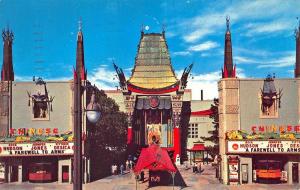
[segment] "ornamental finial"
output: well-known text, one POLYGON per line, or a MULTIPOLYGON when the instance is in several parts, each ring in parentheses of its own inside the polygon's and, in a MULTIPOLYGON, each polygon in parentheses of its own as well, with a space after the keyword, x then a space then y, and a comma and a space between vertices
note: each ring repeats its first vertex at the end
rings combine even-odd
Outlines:
POLYGON ((229 29, 230 25, 230 18, 227 14, 226 19, 226 23, 227 31, 230 31, 230 27, 229 29))

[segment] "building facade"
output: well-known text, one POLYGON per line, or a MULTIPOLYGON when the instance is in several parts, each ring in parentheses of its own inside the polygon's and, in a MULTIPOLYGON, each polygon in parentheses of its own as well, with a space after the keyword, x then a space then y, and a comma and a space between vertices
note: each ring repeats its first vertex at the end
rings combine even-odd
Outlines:
MULTIPOLYGON (((213 130, 213 120, 209 116, 211 113, 210 109, 212 104, 213 104, 213 100, 203 100, 203 96, 200 100, 192 100, 192 89, 185 89, 183 97, 183 101, 186 106, 187 104, 188 109, 183 116, 188 119, 188 124, 181 128, 183 133, 182 138, 186 142, 182 142, 182 149, 184 152, 185 156, 184 160, 190 161, 194 160, 194 156, 189 150, 193 148, 196 144, 201 143, 203 148, 195 153, 197 158, 202 162, 202 158, 208 156, 203 154, 203 150, 205 150, 205 147, 215 145, 209 141, 203 141, 200 137, 209 137, 210 135, 208 132, 213 130)), ((109 97, 113 99, 119 106, 120 110, 125 112, 124 96, 121 90, 105 90, 105 94, 109 97)), ((203 94, 203 90, 202 93, 203 94)))
POLYGON ((168 149, 173 156, 174 161, 179 165, 182 154, 181 117, 184 104, 183 97, 187 82, 187 79, 192 67, 192 64, 185 69, 181 79, 177 79, 172 67, 164 30, 162 33, 151 33, 147 34, 142 31, 135 61, 135 65, 130 77, 127 81, 122 70, 122 69, 114 65, 116 71, 118 75, 120 87, 124 97, 125 110, 128 116, 128 144, 129 154, 135 155, 140 148, 148 146, 153 141, 160 143, 161 147, 168 149))
MULTIPOLYGON (((73 136, 74 120, 73 113, 74 97, 73 80, 67 81, 56 81, 46 82, 39 78, 34 77, 32 82, 18 82, 14 81, 12 54, 13 33, 7 29, 3 31, 4 52, 0 86, 0 180, 6 182, 22 182, 26 181, 35 182, 51 182, 55 181, 71 183, 73 170, 73 156, 74 150, 73 136)), ((87 130, 86 113, 83 111, 82 118, 83 144, 83 163, 84 181, 89 183, 91 174, 90 165, 90 155, 87 148, 88 142, 87 136, 89 135, 87 130)), ((83 85, 88 83, 84 64, 83 39, 82 31, 80 30, 77 36, 76 68, 80 71, 83 85)), ((87 103, 91 96, 85 91, 82 96, 82 101, 83 107, 86 107, 87 103)))
MULTIPOLYGON (((278 79, 270 75, 263 79, 241 79, 237 78, 233 75, 229 76, 223 75, 223 78, 218 82, 219 100, 219 125, 220 159, 219 157, 221 181, 226 184, 266 183, 272 182, 293 184, 294 183, 299 183, 300 172, 299 167, 300 159, 300 120, 299 116, 300 112, 299 101, 300 103, 299 68, 300 64, 299 49, 299 27, 296 33, 296 61, 295 78, 283 79, 278 79)), ((226 57, 223 65, 228 66, 226 57)), ((227 37, 227 31, 225 36, 227 37)), ((229 47, 225 46, 225 49, 229 47)))

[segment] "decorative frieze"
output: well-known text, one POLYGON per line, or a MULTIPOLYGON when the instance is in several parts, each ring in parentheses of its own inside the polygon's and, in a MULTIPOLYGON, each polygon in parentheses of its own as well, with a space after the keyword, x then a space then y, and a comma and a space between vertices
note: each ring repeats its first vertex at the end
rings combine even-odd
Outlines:
POLYGON ((127 110, 131 110, 134 109, 134 102, 129 101, 125 101, 125 107, 127 110))
POLYGON ((222 81, 219 81, 218 84, 218 91, 221 91, 223 88, 222 81))
POLYGON ((129 95, 125 96, 125 101, 135 101, 135 96, 133 95, 129 95))
POLYGON ((8 88, 9 90, 8 86, 8 82, 3 81, 1 82, 0 83, 0 91, 3 92, 8 92, 8 88))
POLYGON ((223 113, 223 106, 221 105, 219 105, 218 108, 219 113, 223 113))
POLYGON ((237 89, 238 87, 238 83, 239 85, 238 80, 234 79, 236 80, 228 80, 224 81, 225 83, 225 88, 228 89, 237 89))
POLYGON ((180 100, 179 102, 175 101, 177 102, 172 102, 172 106, 173 110, 175 108, 181 108, 182 107, 182 103, 180 100))
POLYGON ((73 92, 74 90, 74 82, 72 82, 74 81, 70 82, 70 88, 73 92))
POLYGON ((182 96, 180 95, 172 95, 171 98, 172 103, 174 101, 181 101, 182 100, 182 96))
POLYGON ((180 118, 181 112, 178 110, 173 110, 173 119, 174 125, 175 127, 179 127, 180 121, 181 116, 180 118))
POLYGON ((132 126, 132 122, 133 116, 132 118, 133 113, 131 112, 127 112, 127 116, 128 126, 131 127, 132 126))
POLYGON ((239 106, 237 105, 226 105, 225 110, 226 108, 225 112, 228 114, 238 114, 239 110, 239 106))
POLYGON ((0 115, 3 116, 8 116, 8 112, 6 111, 2 111, 1 113, 0 111, 0 115))

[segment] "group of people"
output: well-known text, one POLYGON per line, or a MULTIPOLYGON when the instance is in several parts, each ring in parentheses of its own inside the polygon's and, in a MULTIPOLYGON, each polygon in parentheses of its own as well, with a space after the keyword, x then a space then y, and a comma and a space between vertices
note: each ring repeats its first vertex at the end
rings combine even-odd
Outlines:
POLYGON ((133 168, 134 164, 132 160, 126 160, 126 170, 134 169, 133 168))
POLYGON ((199 163, 194 163, 193 166, 193 173, 201 173, 201 162, 197 162, 199 163))
POLYGON ((132 161, 131 160, 127 160, 124 167, 124 164, 120 164, 119 168, 117 164, 113 164, 111 167, 111 171, 113 175, 117 175, 119 174, 123 175, 125 170, 126 171, 127 171, 133 168, 134 165, 132 161))

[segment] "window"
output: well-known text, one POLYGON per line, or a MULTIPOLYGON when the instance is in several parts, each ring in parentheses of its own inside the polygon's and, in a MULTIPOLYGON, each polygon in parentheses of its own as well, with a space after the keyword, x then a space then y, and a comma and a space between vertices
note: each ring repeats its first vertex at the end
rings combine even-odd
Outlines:
POLYGON ((279 89, 279 93, 276 89, 275 85, 274 80, 275 79, 270 76, 266 76, 268 77, 264 80, 263 89, 262 88, 259 94, 260 108, 260 117, 263 118, 277 118, 278 116, 278 110, 280 107, 282 93, 282 89, 279 89))
POLYGON ((49 112, 51 109, 51 104, 46 96, 41 94, 38 92, 37 94, 31 95, 30 94, 29 107, 31 103, 32 113, 32 119, 35 120, 49 120, 49 112))
POLYGON ((188 138, 198 138, 198 124, 196 123, 191 123, 190 125, 189 123, 188 134, 188 138))
POLYGON ((46 118, 48 114, 47 103, 48 102, 42 101, 40 102, 35 102, 33 106, 33 112, 34 118, 46 118))
POLYGON ((279 104, 278 99, 276 95, 272 96, 265 95, 261 93, 260 96, 260 117, 263 118, 277 118, 278 116, 278 112, 279 104))

